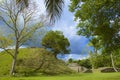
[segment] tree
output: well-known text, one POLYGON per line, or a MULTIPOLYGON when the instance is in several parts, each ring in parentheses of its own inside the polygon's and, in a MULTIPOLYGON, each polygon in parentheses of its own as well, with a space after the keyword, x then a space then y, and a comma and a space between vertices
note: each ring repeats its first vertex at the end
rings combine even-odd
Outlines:
POLYGON ((73 63, 73 59, 71 57, 68 61, 69 63, 73 63))
POLYGON ((87 68, 91 69, 91 66, 90 59, 84 59, 82 60, 78 60, 77 63, 81 66, 83 66, 87 68))
POLYGON ((12 56, 13 60, 12 66, 11 68, 10 75, 14 75, 15 71, 16 62, 19 51, 20 46, 22 46, 26 41, 30 39, 35 32, 36 30, 40 29, 43 25, 42 26, 42 21, 38 22, 33 22, 34 16, 34 11, 32 11, 32 10, 28 8, 28 10, 24 9, 20 6, 17 6, 15 1, 13 0, 4 0, 4 1, 0 3, 0 22, 4 23, 3 28, 7 27, 6 28, 8 29, 6 30, 10 32, 6 33, 5 31, 1 39, 0 40, 0 48, 5 49, 3 50, 7 51, 8 54, 12 56), (7 50, 7 47, 12 45, 15 45, 14 52, 11 52, 7 50), (9 43, 12 41, 12 44, 9 43), (11 35, 11 37, 7 37, 9 36, 11 35), (32 22, 34 23, 31 23, 32 22))
POLYGON ((60 54, 58 53, 63 54, 68 54, 70 50, 69 49, 70 44, 67 38, 65 38, 63 34, 61 33, 63 32, 57 31, 49 31, 49 33, 48 31, 44 37, 43 36, 42 42, 42 46, 43 46, 49 50, 52 51, 56 58, 57 58, 57 54, 60 54))
POLYGON ((92 66, 93 71, 94 70, 96 62, 97 59, 95 59, 99 57, 97 57, 98 55, 98 50, 101 51, 99 50, 101 47, 100 41, 98 37, 96 37, 92 38, 89 42, 88 45, 93 47, 94 48, 94 52, 91 51, 90 54, 90 59, 92 66))
MULTIPOLYGON (((44 0, 47 12, 48 12, 48 14, 50 17, 51 22, 55 22, 55 20, 59 19, 61 15, 63 9, 62 8, 64 4, 64 0, 44 0)), ((16 0, 17 4, 21 4, 25 6, 22 7, 28 7, 29 3, 29 0, 16 0)))
MULTIPOLYGON (((85 36, 89 38, 96 36, 98 36, 102 43, 101 44, 105 50, 105 51, 111 55, 111 58, 112 64, 114 64, 113 61, 114 62, 112 57, 113 51, 114 51, 120 48, 120 34, 119 36, 120 27, 119 20, 120 20, 119 16, 120 18, 120 13, 119 8, 120 10, 119 4, 120 6, 120 1, 116 0, 103 0, 105 1, 97 0, 71 0, 70 11, 75 12, 75 20, 79 20, 77 21, 79 22, 77 26, 79 29, 78 34, 85 36)), ((115 67, 114 66, 114 65, 113 66, 115 70, 116 71, 115 67)))

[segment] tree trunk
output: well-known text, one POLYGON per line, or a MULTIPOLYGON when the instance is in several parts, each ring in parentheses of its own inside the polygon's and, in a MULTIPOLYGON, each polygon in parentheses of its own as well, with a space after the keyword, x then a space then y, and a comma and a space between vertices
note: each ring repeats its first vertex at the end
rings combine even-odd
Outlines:
POLYGON ((92 71, 94 71, 94 63, 93 58, 93 54, 91 52, 90 57, 90 61, 92 65, 92 71))
POLYGON ((94 53, 97 54, 97 49, 94 49, 94 53))
POLYGON ((117 72, 118 72, 116 68, 115 67, 115 66, 112 53, 111 52, 111 56, 110 54, 111 58, 112 66, 116 73, 117 72))
POLYGON ((94 50, 94 54, 92 56, 92 61, 91 59, 92 63, 92 71, 94 72, 95 67, 95 63, 97 53, 97 49, 95 47, 94 50), (94 57, 95 59, 95 60, 93 59, 94 57))
POLYGON ((92 70, 94 73, 94 68, 95 70, 93 63, 92 65, 92 70))
POLYGON ((54 55, 55 59, 57 59, 57 54, 55 52, 54 55))
POLYGON ((12 76, 16 75, 15 74, 15 69, 16 63, 18 52, 19 46, 17 41, 17 43, 15 49, 14 57, 13 60, 11 69, 10 74, 12 76))

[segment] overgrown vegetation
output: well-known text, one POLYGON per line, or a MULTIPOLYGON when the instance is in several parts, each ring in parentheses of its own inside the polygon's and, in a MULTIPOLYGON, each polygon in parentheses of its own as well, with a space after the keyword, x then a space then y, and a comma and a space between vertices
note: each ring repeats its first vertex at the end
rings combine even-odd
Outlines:
MULTIPOLYGON (((16 71, 16 76, 24 76, 35 75, 40 74, 49 75, 64 74, 68 74, 73 72, 75 71, 73 71, 66 66, 66 63, 61 60, 56 59, 52 53, 48 51, 47 51, 43 48, 26 48, 24 49, 20 49, 19 51, 20 55, 19 53, 18 56, 16 68, 15 73, 16 71)), ((3 76, 8 75, 9 75, 10 68, 11 64, 10 63, 12 62, 12 58, 3 51, 3 52, 0 53, 0 74, 1 72, 0 76, 5 75, 3 76)), ((10 51, 12 51, 11 49, 10 51)))
MULTIPOLYGON (((111 59, 110 55, 104 54, 106 53, 96 54, 90 53, 90 57, 86 59, 80 60, 74 60, 70 58, 68 61, 70 63, 77 63, 81 66, 83 66, 90 69, 94 68, 92 69, 97 69, 103 67, 112 67, 111 59)), ((116 68, 120 68, 120 61, 119 63, 120 57, 119 58, 120 54, 120 50, 118 50, 115 52, 114 53, 113 57, 116 68)))
MULTIPOLYGON (((115 60, 114 56, 116 55, 115 52, 120 49, 120 18, 120 13, 119 8, 120 10, 119 4, 120 6, 120 1, 118 0, 103 0, 105 1, 99 0, 71 0, 71 5, 70 3, 69 9, 72 13, 73 11, 75 15, 75 21, 78 21, 77 28, 79 29, 77 33, 80 35, 84 36, 90 39, 90 43, 91 41, 93 48, 94 46, 94 50, 93 54, 98 55, 97 52, 98 51, 103 54, 108 54, 105 56, 110 56, 110 61, 112 66, 117 73, 116 65, 115 64, 115 60)), ((96 64, 93 63, 92 66, 93 69, 96 64)), ((94 58, 99 58, 97 57, 91 56, 94 58)), ((92 58, 91 61, 95 62, 92 58)))
MULTIPOLYGON (((0 52, 0 76, 6 76, 10 74, 16 76, 23 76, 44 75, 42 74, 47 75, 66 74, 75 73, 75 72, 68 68, 66 63, 64 61, 57 59, 57 55, 60 54, 67 54, 71 51, 70 50, 69 48, 70 44, 68 39, 64 37, 63 33, 59 31, 50 31, 43 37, 41 45, 45 48, 30 48, 20 49, 19 51, 20 46, 21 46, 32 37, 36 30, 40 29, 44 24, 52 22, 54 24, 56 20, 60 18, 64 1, 62 0, 44 0, 45 2, 46 9, 48 13, 49 17, 47 17, 47 20, 44 20, 43 17, 41 19, 37 19, 36 22, 34 22, 30 21, 36 18, 32 15, 34 11, 30 11, 35 9, 36 8, 32 9, 34 7, 29 5, 29 0, 2 0, 0 4, 0 21, 3 25, 4 23, 3 28, 6 27, 9 32, 10 33, 6 33, 8 31, 2 32, 1 30, 0 39, 0 48, 4 50, 3 52, 0 52), (8 47, 10 47, 14 45, 16 47, 13 49, 8 49, 8 47)), ((87 68, 91 71, 92 70, 90 69, 95 70, 101 69, 101 72, 112 72, 116 71, 116 72, 120 71, 120 13, 120 9, 119 4, 120 6, 120 1, 118 0, 70 0, 71 2, 69 6, 69 10, 75 14, 75 21, 79 24, 77 25, 78 31, 78 35, 84 36, 89 39, 89 41, 88 45, 94 48, 94 49, 89 52, 89 57, 86 59, 81 60, 77 60, 69 59, 69 63, 76 63, 80 65, 74 65, 78 67, 77 68, 79 73, 79 68, 83 66, 87 68)), ((90 74, 86 76, 86 74, 82 74, 82 77, 80 74, 72 75, 72 74, 69 76, 75 76, 75 78, 66 76, 65 79, 71 79, 73 80, 80 79, 80 77, 76 76, 77 75, 81 76, 81 78, 87 80, 87 79, 96 80, 97 77, 98 79, 103 80, 118 80, 120 79, 118 73, 110 73, 108 74, 90 74)), ((62 78, 57 76, 57 78, 62 79, 62 78)), ((37 13, 33 14, 36 15, 37 13)), ((1 78, 4 79, 6 78, 1 78)), ((40 78, 35 78, 38 79, 40 78)))

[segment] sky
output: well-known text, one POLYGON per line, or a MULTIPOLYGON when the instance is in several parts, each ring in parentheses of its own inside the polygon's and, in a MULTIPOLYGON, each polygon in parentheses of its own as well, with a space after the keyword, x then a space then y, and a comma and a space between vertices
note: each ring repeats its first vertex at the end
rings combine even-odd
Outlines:
MULTIPOLYGON (((65 37, 67 37, 70 43, 70 47, 71 51, 70 54, 64 55, 65 56, 61 55, 58 55, 58 57, 64 59, 64 60, 68 60, 68 59, 72 58, 76 60, 83 59, 87 57, 88 55, 88 53, 90 49, 90 47, 88 47, 87 42, 88 44, 88 39, 82 36, 78 35, 77 36, 77 31, 78 31, 76 27, 77 23, 77 22, 74 21, 74 14, 69 11, 69 7, 68 7, 70 3, 70 0, 63 0, 65 1, 65 5, 63 9, 63 12, 61 16, 60 20, 56 21, 55 25, 54 25, 51 27, 49 27, 53 30, 57 30, 62 31, 65 37)), ((40 5, 39 8, 41 9, 41 13, 45 13, 45 7, 43 1, 44 0, 35 0, 38 1, 38 5, 40 5)))
POLYGON ((87 57, 88 55, 88 53, 90 49, 90 47, 88 47, 87 42, 88 44, 88 39, 83 36, 77 35, 77 33, 78 29, 76 28, 77 22, 74 21, 74 14, 69 11, 69 7, 68 6, 70 2, 70 0, 65 0, 65 4, 63 12, 61 17, 59 21, 58 20, 54 26, 53 28, 52 26, 52 30, 58 30, 63 32, 64 36, 68 38, 70 42, 71 46, 70 44, 71 53, 67 55, 63 56, 65 57, 60 57, 66 60, 68 60, 70 58, 77 59, 75 60, 82 59, 83 59, 87 57))
MULTIPOLYGON (((76 28, 77 22, 74 21, 74 14, 69 11, 69 9, 68 5, 70 4, 70 0, 64 0, 65 2, 65 6, 64 6, 62 15, 60 19, 61 20, 56 21, 55 25, 51 26, 50 29, 53 30, 57 30, 62 31, 65 37, 67 37, 70 43, 70 47, 71 51, 70 54, 64 55, 65 56, 61 55, 58 55, 58 57, 62 59, 67 60, 71 58, 75 59, 77 60, 86 58, 88 55, 88 53, 90 49, 90 47, 88 47, 87 42, 88 44, 88 39, 82 36, 78 35, 77 36, 77 32, 78 30, 76 28)), ((36 9, 41 10, 37 12, 42 13, 44 14, 45 12, 45 8, 43 0, 36 0, 37 2, 36 4, 40 6, 36 7, 36 9)), ((27 42, 27 44, 30 44, 30 42, 27 42)), ((36 44, 35 42, 34 44, 36 44)), ((39 39, 38 40, 39 42, 39 39)))

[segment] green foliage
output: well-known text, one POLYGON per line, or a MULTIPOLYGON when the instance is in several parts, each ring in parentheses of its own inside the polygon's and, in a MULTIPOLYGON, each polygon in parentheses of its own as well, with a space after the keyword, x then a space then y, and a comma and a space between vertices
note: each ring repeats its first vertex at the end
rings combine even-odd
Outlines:
POLYGON ((102 54, 90 54, 90 61, 92 65, 92 67, 96 69, 96 68, 103 67, 111 67, 111 63, 110 56, 109 56, 102 54))
MULTIPOLYGON (((94 53, 96 54, 90 53, 90 57, 86 59, 81 60, 77 60, 69 59, 68 62, 71 63, 77 63, 81 66, 83 66, 87 68, 92 69, 90 68, 97 69, 103 67, 112 67, 111 59, 110 55, 103 53, 99 54, 101 53, 98 54, 94 53)), ((118 51, 114 51, 113 56, 114 62, 117 68, 120 68, 120 50, 116 50, 118 51)))
POLYGON ((99 49, 102 47, 101 44, 101 42, 98 37, 96 37, 92 38, 89 42, 88 45, 94 47, 94 53, 97 54, 99 49))
POLYGON ((114 52, 114 56, 113 54, 114 58, 113 56, 115 64, 117 68, 120 68, 120 49, 119 49, 115 51, 114 52))
POLYGON ((78 62, 77 63, 81 66, 83 66, 89 69, 93 68, 92 67, 90 60, 91 59, 84 59, 82 60, 78 60, 78 62))
POLYGON ((120 37, 119 33, 120 29, 119 19, 120 15, 119 15, 120 13, 119 8, 120 10, 119 4, 120 6, 120 1, 118 0, 93 0, 95 1, 91 0, 71 0, 71 3, 69 8, 71 9, 69 10, 75 13, 75 20, 79 22, 77 26, 79 30, 78 33, 78 34, 91 38, 91 36, 93 37, 97 36, 100 38, 98 39, 102 41, 103 48, 105 48, 108 53, 115 50, 120 48, 120 37))
POLYGON ((42 46, 43 46, 48 49, 54 53, 55 57, 57 57, 57 54, 60 54, 58 53, 63 54, 68 54, 70 50, 69 49, 70 44, 67 38, 65 38, 62 32, 58 31, 50 31, 47 33, 46 34, 42 40, 42 46))
POLYGON ((12 45, 12 40, 9 40, 11 39, 4 37, 6 36, 0 36, 0 48, 5 48, 11 45, 12 45))
POLYGON ((70 63, 74 62, 73 61, 73 59, 71 58, 67 61, 70 63))
MULTIPOLYGON (((78 34, 84 36, 85 36, 91 40, 92 38, 92 41, 91 42, 94 48, 94 52, 97 53, 97 50, 100 49, 100 51, 104 51, 104 55, 106 52, 107 54, 111 55, 111 59, 112 65, 116 72, 118 71, 115 68, 113 56, 112 56, 115 50, 120 49, 120 18, 120 13, 119 8, 120 10, 119 4, 120 6, 120 1, 118 0, 83 0, 71 0, 70 9, 70 11, 75 13, 75 20, 79 22, 78 23, 77 28, 79 29, 78 34), (97 44, 95 38, 99 39, 97 44)), ((99 55, 93 54, 92 59, 91 57, 92 66, 96 68, 96 67, 102 65, 102 66, 104 65, 100 63, 101 62, 101 58, 97 57, 99 55), (99 61, 100 62, 95 62, 97 61, 95 60, 99 61), (95 64, 98 63, 99 63, 99 64, 95 64)))
MULTIPOLYGON (((95 54, 90 53, 90 63, 91 63, 93 68, 106 67, 112 67, 112 64, 110 55, 107 54, 109 53, 95 54)), ((120 54, 119 50, 120 52, 119 48, 118 50, 113 52, 113 56, 114 62, 117 68, 120 68, 120 61, 119 63, 120 58, 120 54)))
POLYGON ((91 69, 92 65, 91 67, 91 64, 89 57, 88 59, 77 60, 73 60, 71 57, 68 61, 68 63, 76 63, 81 66, 83 66, 89 69, 91 69))

